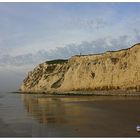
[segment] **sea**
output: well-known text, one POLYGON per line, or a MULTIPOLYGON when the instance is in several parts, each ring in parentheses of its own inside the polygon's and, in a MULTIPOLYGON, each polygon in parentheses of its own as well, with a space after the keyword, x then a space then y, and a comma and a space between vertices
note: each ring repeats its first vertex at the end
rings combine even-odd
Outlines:
POLYGON ((56 96, 41 94, 26 94, 6 92, 2 92, 0 95, 0 137, 59 137, 63 137, 67 138, 72 137, 130 137, 140 137, 140 132, 137 131, 136 127, 140 125, 140 97, 110 96, 61 96, 56 96))

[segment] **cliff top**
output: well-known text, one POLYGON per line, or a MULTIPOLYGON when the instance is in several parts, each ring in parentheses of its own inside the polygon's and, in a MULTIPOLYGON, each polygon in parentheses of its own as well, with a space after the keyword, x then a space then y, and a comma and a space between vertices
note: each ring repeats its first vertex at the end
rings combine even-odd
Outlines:
POLYGON ((138 44, 135 44, 131 47, 127 48, 114 51, 108 51, 101 53, 94 54, 80 55, 71 56, 74 57, 77 56, 75 57, 85 56, 89 56, 98 55, 102 55, 108 53, 110 53, 115 52, 113 53, 117 52, 126 51, 131 49, 137 46, 140 46, 140 43, 136 43, 138 44))
MULTIPOLYGON (((137 46, 139 46, 140 49, 140 43, 136 43, 138 44, 135 44, 131 47, 124 49, 122 49, 114 51, 107 51, 102 53, 94 54, 80 55, 75 55, 70 58, 71 59, 76 57, 80 57, 93 56, 99 56, 106 55, 108 53, 116 53, 125 51, 135 48, 137 46)), ((47 61, 44 63, 49 64, 63 64, 68 62, 68 59, 56 59, 54 60, 47 61)))

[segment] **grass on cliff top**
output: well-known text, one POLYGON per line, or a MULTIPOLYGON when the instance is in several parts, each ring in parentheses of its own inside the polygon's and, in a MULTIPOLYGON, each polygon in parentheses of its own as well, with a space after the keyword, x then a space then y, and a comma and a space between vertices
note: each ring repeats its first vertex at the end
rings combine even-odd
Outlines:
POLYGON ((66 59, 58 59, 56 60, 46 61, 47 64, 62 64, 66 62, 68 62, 68 60, 66 59))

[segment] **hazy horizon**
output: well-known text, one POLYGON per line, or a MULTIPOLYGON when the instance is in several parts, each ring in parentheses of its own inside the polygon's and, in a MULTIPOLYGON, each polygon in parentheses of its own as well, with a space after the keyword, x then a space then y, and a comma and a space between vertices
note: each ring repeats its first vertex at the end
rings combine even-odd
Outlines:
POLYGON ((10 91, 14 91, 18 90, 20 85, 22 81, 25 77, 28 71, 33 69, 36 65, 43 62, 47 60, 62 58, 68 58, 73 55, 81 54, 101 53, 110 50, 116 50, 130 47, 135 44, 140 42, 140 28, 139 30, 140 17, 138 16, 140 12, 140 3, 115 3, 110 3, 0 3, 0 29, 1 27, 0 38, 0 92, 10 91))

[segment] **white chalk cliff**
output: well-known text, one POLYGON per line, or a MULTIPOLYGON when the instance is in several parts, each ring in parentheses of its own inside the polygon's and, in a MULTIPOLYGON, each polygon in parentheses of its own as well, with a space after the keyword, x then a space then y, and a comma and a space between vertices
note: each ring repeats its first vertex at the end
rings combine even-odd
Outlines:
POLYGON ((114 89, 119 90, 133 90, 140 91, 140 44, 136 44, 130 48, 117 51, 110 51, 100 54, 96 54, 82 55, 72 56, 70 59, 66 60, 58 60, 48 61, 38 65, 33 71, 29 72, 27 76, 24 80, 20 88, 22 92, 47 92, 45 93, 59 92, 63 93, 63 92, 88 90, 92 91, 97 90, 110 90, 114 89))

